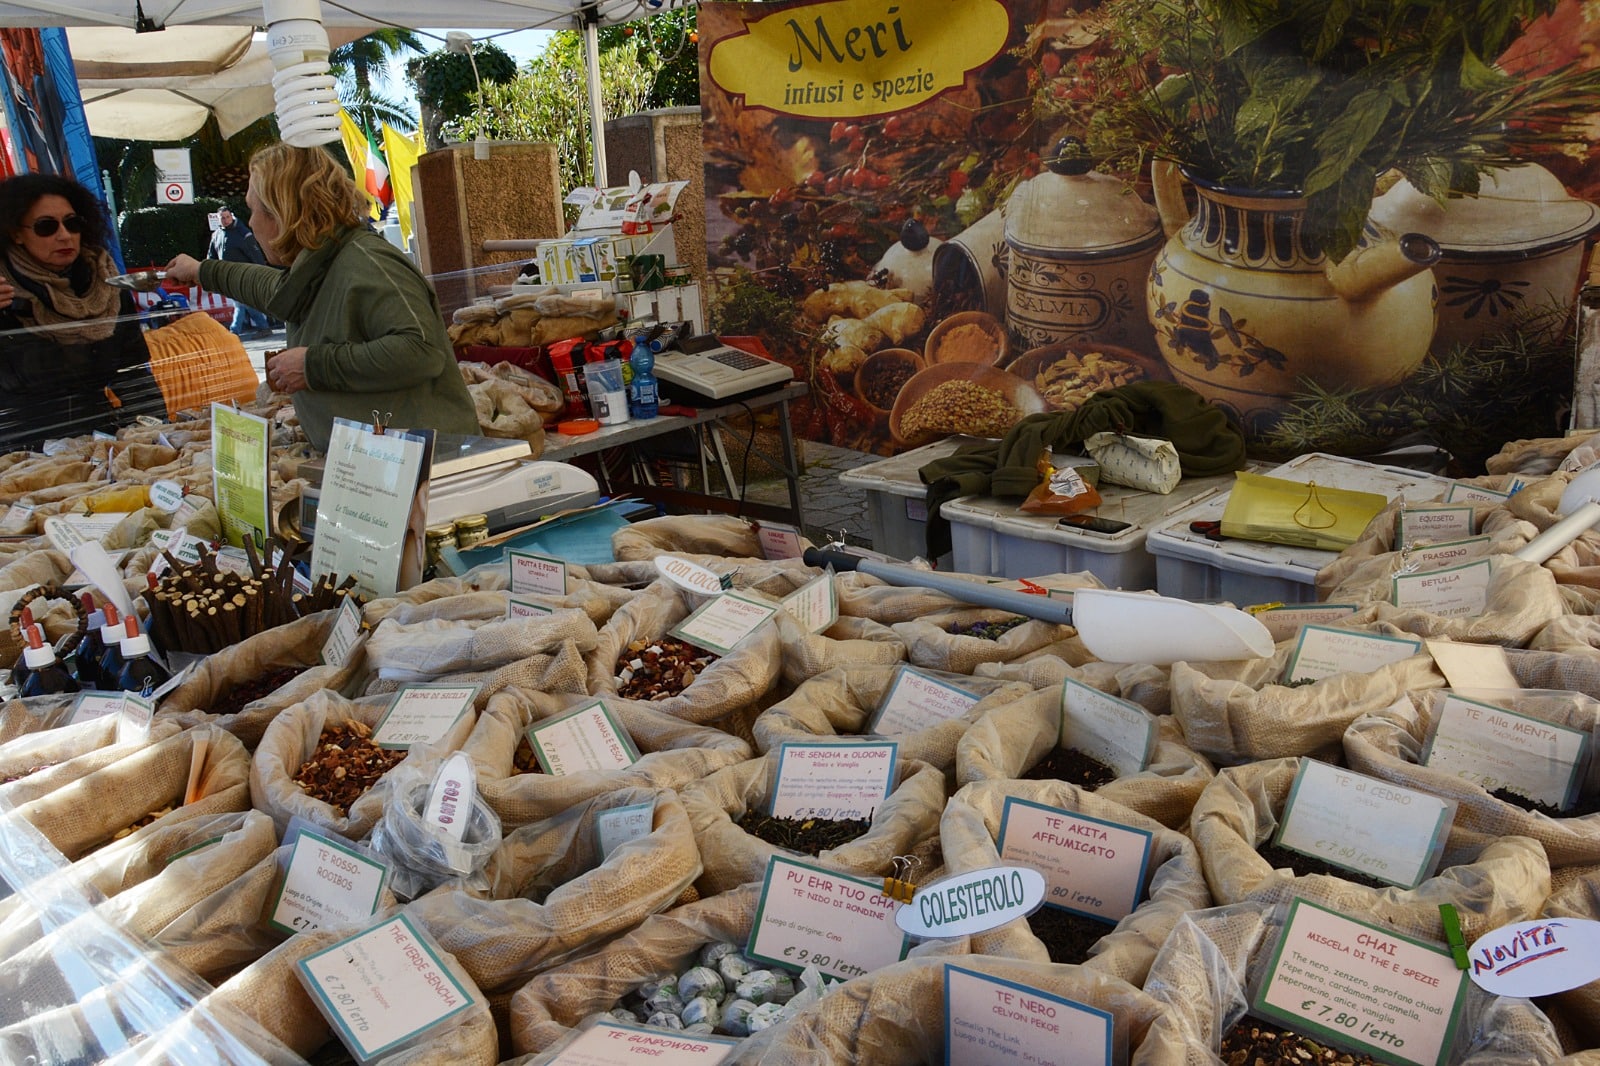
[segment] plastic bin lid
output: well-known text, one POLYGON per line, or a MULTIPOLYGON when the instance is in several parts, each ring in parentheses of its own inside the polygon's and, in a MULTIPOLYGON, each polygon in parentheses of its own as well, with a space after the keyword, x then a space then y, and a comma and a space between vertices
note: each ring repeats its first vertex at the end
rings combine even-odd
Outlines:
POLYGON ((839 481, 850 488, 889 492, 895 495, 922 498, 926 493, 926 486, 920 478, 919 469, 930 462, 952 455, 958 448, 979 443, 990 443, 981 438, 962 436, 952 436, 917 448, 840 474, 839 481))

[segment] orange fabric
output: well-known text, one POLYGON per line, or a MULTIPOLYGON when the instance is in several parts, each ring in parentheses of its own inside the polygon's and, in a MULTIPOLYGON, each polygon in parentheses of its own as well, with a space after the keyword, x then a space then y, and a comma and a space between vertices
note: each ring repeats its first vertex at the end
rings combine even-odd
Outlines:
POLYGON ((205 409, 211 402, 248 401, 255 399, 259 381, 241 340, 205 312, 195 312, 145 334, 153 374, 163 393, 169 419, 184 409, 205 409))

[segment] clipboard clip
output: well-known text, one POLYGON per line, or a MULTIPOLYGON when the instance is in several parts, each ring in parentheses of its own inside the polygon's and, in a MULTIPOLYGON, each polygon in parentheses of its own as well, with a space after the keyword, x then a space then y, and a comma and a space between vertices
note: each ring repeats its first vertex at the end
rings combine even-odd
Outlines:
POLYGON ((392 419, 392 412, 385 412, 381 414, 376 408, 371 411, 372 416, 373 432, 377 435, 383 435, 387 432, 389 419, 392 419))
POLYGON ((912 878, 913 871, 920 865, 920 860, 913 855, 891 857, 892 875, 883 879, 883 894, 893 901, 904 904, 912 901, 916 888, 912 878))

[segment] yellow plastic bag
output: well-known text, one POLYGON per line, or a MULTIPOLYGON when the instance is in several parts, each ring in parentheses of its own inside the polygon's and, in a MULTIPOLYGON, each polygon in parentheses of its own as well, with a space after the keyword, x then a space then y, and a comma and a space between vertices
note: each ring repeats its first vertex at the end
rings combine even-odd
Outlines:
POLYGON ((1356 540, 1371 520, 1389 504, 1384 495, 1239 472, 1221 519, 1221 533, 1225 537, 1341 552, 1356 540))

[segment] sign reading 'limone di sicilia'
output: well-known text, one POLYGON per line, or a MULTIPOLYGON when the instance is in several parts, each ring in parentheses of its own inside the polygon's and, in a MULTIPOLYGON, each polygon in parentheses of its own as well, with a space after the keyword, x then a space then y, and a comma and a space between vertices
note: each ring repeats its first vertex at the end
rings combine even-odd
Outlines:
POLYGON ((744 106, 811 118, 856 118, 884 115, 914 107, 963 84, 967 71, 991 61, 1005 44, 1010 18, 999 0, 959 4, 921 0, 839 0, 835 3, 786 8, 748 24, 747 31, 716 42, 708 62, 709 75, 724 92, 744 96, 744 106))

